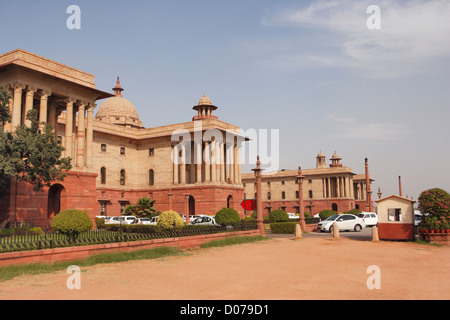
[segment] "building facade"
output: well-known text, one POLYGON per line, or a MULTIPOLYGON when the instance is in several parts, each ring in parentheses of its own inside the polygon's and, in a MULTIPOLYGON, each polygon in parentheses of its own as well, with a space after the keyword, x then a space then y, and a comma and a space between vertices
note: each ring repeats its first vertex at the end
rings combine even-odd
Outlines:
POLYGON ((37 225, 47 225, 54 215, 65 209, 77 209, 86 210, 92 219, 98 215, 120 215, 127 205, 136 203, 139 198, 148 197, 155 200, 155 207, 160 211, 171 209, 184 214, 213 214, 223 207, 232 207, 243 213, 239 205, 243 198, 244 189, 241 181, 240 152, 244 138, 239 135, 240 128, 220 120, 213 113, 217 109, 205 95, 193 108, 197 113, 189 122, 145 129, 133 104, 123 96, 123 89, 118 78, 112 94, 96 89, 93 75, 23 50, 18 49, 0 56, 0 86, 11 95, 10 108, 12 120, 4 129, 13 132, 18 125, 28 125, 25 115, 31 109, 38 109, 40 122, 49 122, 54 128, 55 138, 65 148, 64 156, 72 159, 72 168, 63 182, 57 182, 40 192, 34 192, 29 184, 12 182, 9 195, 0 199, 0 221, 27 222, 37 225), (94 117, 97 102, 100 106, 94 117))
MULTIPOLYGON (((264 214, 267 215, 273 210, 280 208, 288 212, 295 213, 300 213, 300 203, 303 202, 303 206, 304 212, 308 212, 314 215, 323 210, 328 209, 340 212, 345 212, 355 208, 364 211, 371 211, 371 187, 367 188, 367 180, 370 186, 373 180, 366 174, 355 174, 351 168, 346 167, 341 163, 341 159, 337 153, 332 156, 330 165, 327 168, 326 157, 321 151, 316 158, 316 168, 312 169, 301 169, 303 183, 301 188, 303 196, 300 201, 300 192, 298 175, 300 171, 294 170, 284 170, 273 172, 263 172, 262 177, 262 197, 264 214)), ((242 179, 245 190, 244 198, 249 199, 256 198, 256 180, 253 174, 243 174, 242 179)))

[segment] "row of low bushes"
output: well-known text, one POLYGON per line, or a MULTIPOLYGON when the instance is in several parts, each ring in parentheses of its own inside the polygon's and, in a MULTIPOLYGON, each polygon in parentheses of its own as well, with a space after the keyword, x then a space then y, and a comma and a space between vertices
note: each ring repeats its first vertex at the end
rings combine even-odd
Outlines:
POLYGON ((0 237, 4 236, 19 235, 39 235, 43 233, 43 230, 39 227, 31 227, 33 228, 27 227, 14 227, 16 228, 0 229, 0 237))

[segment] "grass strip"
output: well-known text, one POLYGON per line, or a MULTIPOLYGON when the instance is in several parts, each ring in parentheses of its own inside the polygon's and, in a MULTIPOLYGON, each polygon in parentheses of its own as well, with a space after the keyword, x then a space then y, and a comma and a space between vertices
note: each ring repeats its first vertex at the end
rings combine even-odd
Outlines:
POLYGON ((233 237, 217 240, 213 240, 205 243, 200 246, 202 248, 222 247, 224 246, 240 244, 249 243, 265 240, 267 240, 270 238, 259 235, 258 236, 246 237, 239 236, 233 237))
POLYGON ((36 263, 20 265, 12 265, 0 267, 0 282, 8 280, 18 276, 28 274, 32 275, 45 273, 49 273, 66 269, 71 265, 75 265, 81 267, 91 266, 101 264, 115 263, 134 260, 155 259, 170 256, 184 255, 185 253, 180 249, 172 247, 160 247, 162 248, 149 249, 145 249, 128 252, 109 253, 94 255, 85 259, 50 263, 36 263))

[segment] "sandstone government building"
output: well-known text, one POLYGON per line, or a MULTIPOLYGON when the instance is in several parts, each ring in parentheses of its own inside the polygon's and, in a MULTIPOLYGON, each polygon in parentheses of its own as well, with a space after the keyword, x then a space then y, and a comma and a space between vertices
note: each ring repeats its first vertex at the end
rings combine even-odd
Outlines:
MULTIPOLYGON (((238 127, 218 119, 215 113, 218 108, 204 95, 193 108, 196 112, 190 121, 145 129, 133 104, 125 98, 119 77, 111 93, 97 89, 93 75, 18 48, 13 51, 0 55, 0 86, 12 96, 10 103, 12 121, 6 125, 5 130, 13 132, 18 125, 28 125, 25 115, 31 108, 39 111, 39 120, 51 124, 54 130, 56 140, 65 148, 64 156, 72 159, 72 168, 64 180, 53 183, 49 188, 36 193, 30 185, 12 181, 9 194, 0 199, 0 222, 26 222, 40 226, 48 225, 51 219, 63 209, 85 209, 92 218, 99 215, 117 216, 123 213, 127 205, 134 204, 142 197, 154 198, 157 211, 172 209, 183 214, 214 214, 223 207, 233 207, 243 216, 244 212, 240 205, 245 196, 248 200, 255 196, 255 179, 253 174, 242 174, 241 169, 241 148, 246 139, 240 135, 238 127), (188 145, 173 140, 173 133, 177 131, 187 132, 192 138, 188 145), (223 134, 223 139, 207 137, 204 133, 211 129, 223 134)), ((325 156, 321 152, 317 157, 317 168, 303 170, 304 180, 303 196, 305 211, 316 213, 325 208, 343 212, 354 208, 369 209, 366 183, 368 174, 356 174, 349 168, 342 165, 340 157, 336 154, 331 158, 331 164, 327 168, 325 156)), ((299 196, 295 178, 297 170, 284 170, 263 173, 263 206, 266 214, 275 209, 282 208, 289 212, 299 212, 299 196)))

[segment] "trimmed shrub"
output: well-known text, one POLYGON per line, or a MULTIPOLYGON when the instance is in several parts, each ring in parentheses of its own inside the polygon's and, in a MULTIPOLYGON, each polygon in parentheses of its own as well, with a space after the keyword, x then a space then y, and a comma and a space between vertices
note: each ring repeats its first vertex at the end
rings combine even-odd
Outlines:
POLYGON ((325 209, 327 210, 321 210, 323 211, 319 212, 319 216, 321 220, 324 220, 333 215, 337 214, 337 212, 336 211, 325 209))
POLYGON ((281 209, 277 209, 270 212, 269 217, 269 219, 275 222, 286 222, 289 220, 289 216, 288 215, 284 210, 281 209))
POLYGON ((293 222, 276 222, 271 224, 270 223, 270 227, 271 233, 276 234, 295 234, 296 223, 297 224, 299 223, 293 222))
POLYGON ((97 227, 97 229, 99 229, 100 230, 105 228, 105 219, 103 218, 95 218, 95 223, 97 227))
POLYGON ((185 225, 185 224, 182 218, 177 212, 168 210, 169 211, 164 211, 159 217, 157 221, 157 226, 163 231, 167 231, 175 229, 182 229, 185 225))
POLYGON ((77 237, 79 233, 83 232, 88 231, 94 226, 86 211, 82 211, 74 209, 62 211, 55 216, 52 221, 51 224, 52 229, 56 231, 64 234, 71 238, 77 237))
POLYGON ((227 226, 228 225, 232 225, 240 223, 240 216, 238 212, 235 209, 231 208, 222 208, 216 213, 215 218, 216 222, 221 225, 227 226))

